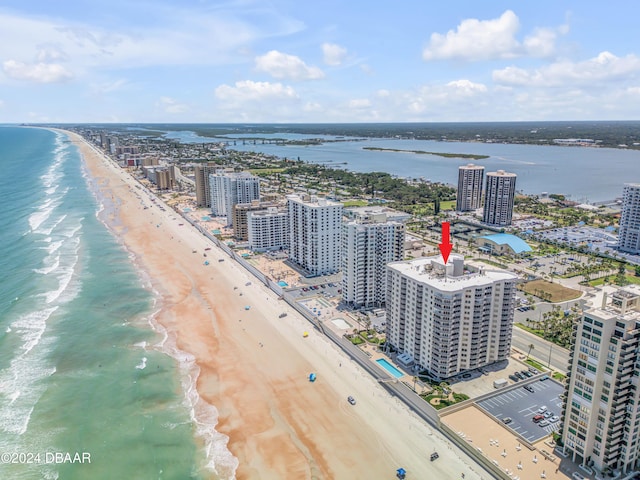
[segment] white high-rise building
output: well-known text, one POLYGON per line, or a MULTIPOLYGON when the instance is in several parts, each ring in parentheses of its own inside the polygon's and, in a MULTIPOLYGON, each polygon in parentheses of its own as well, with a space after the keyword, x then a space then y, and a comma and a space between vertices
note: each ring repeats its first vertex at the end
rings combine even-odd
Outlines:
POLYGON ((342 204, 313 196, 307 199, 303 198, 298 195, 287 195, 287 205, 289 217, 289 259, 297 264, 313 276, 337 273, 341 266, 341 229, 343 210, 342 204))
POLYGON ((482 192, 484 171, 484 167, 472 164, 459 167, 459 172, 456 207, 456 211, 469 211, 479 209, 482 204, 482 192))
POLYGON ((194 166, 196 201, 198 207, 211 207, 209 176, 216 173, 225 171, 221 166, 212 162, 202 164, 198 164, 194 166))
POLYGON ((270 207, 265 210, 247 212, 247 221, 249 248, 253 251, 261 252, 266 251, 287 249, 289 244, 289 216, 287 211, 281 211, 276 207, 270 207))
POLYGON ((232 222, 232 209, 233 205, 241 203, 249 203, 253 200, 260 200, 260 179, 248 172, 221 172, 209 175, 211 210, 212 214, 216 216, 227 216, 227 222, 230 226, 232 222))
POLYGON ((489 225, 500 226, 511 226, 515 195, 516 180, 517 175, 513 173, 509 173, 499 169, 497 172, 489 172, 486 176, 486 182, 483 221, 489 225))
POLYGON ((388 268, 386 307, 387 340, 402 356, 407 363, 412 361, 422 369, 426 369, 434 379, 439 380, 449 378, 463 371, 477 368, 506 359, 509 355, 511 343, 517 276, 505 270, 489 269, 482 265, 470 262, 466 264, 462 255, 451 254, 448 263, 444 264, 441 255, 400 262, 389 263, 388 268))
POLYGON ((609 286, 600 289, 585 310, 576 330, 576 339, 570 357, 569 373, 565 389, 565 404, 562 434, 564 452, 572 457, 573 461, 595 468, 602 474, 616 471, 624 474, 640 468, 640 379, 638 375, 640 362, 640 287, 633 285, 621 288, 609 286))
POLYGON ((634 254, 640 254, 640 184, 625 184, 623 192, 622 207, 619 232, 618 247, 621 251, 634 254))
POLYGON ((343 223, 342 230, 342 297, 345 302, 356 308, 361 307, 379 307, 384 305, 386 296, 386 264, 403 259, 405 228, 404 223, 396 221, 389 221, 386 213, 368 214, 364 213, 356 216, 354 220, 343 223))

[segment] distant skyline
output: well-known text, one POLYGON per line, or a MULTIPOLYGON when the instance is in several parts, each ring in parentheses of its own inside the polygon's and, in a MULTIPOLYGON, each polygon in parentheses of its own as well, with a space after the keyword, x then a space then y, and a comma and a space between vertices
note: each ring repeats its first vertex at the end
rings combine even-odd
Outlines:
POLYGON ((322 2, 229 0, 225 1, 189 0, 174 1, 100 0, 85 1, 3 0, 0 12, 0 122, 167 122, 223 123, 228 122, 434 122, 600 120, 640 120, 640 36, 637 24, 640 13, 639 2, 613 4, 592 0, 517 2, 496 0, 481 2, 476 0, 380 2, 326 0, 322 2))

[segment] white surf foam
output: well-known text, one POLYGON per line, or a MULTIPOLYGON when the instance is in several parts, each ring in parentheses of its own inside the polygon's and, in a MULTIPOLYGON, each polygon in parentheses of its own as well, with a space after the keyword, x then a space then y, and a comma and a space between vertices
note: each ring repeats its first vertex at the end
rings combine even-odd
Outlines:
POLYGON ((147 357, 142 357, 142 358, 141 362, 134 368, 142 370, 146 368, 147 361, 147 357))

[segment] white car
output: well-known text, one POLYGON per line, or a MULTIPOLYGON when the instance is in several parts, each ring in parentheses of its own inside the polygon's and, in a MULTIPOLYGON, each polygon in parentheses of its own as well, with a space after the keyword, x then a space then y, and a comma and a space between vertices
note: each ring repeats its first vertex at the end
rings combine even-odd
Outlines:
POLYGON ((352 396, 348 396, 348 401, 351 405, 355 405, 356 404, 356 400, 352 396))
POLYGON ((559 421, 560 420, 559 416, 555 415, 549 419, 550 424, 551 423, 555 423, 559 421))
POLYGON ((546 412, 547 408, 546 406, 541 406, 537 411, 537 413, 542 414, 545 412, 546 412))

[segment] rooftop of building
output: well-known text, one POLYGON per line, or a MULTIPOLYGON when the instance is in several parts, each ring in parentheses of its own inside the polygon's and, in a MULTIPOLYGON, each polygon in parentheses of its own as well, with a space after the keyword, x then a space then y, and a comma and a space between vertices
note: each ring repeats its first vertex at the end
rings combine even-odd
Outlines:
POLYGON ((489 172, 488 171, 487 176, 493 176, 510 177, 514 177, 518 176, 514 173, 507 172, 503 170, 498 170, 495 172, 489 172))
POLYGON ((395 221, 404 222, 411 219, 411 215, 407 213, 395 210, 382 205, 370 205, 366 206, 345 208, 345 215, 355 221, 365 222, 368 221, 374 222, 395 221))
POLYGON ((472 163, 470 163, 468 164, 463 166, 459 166, 459 169, 465 169, 484 170, 485 167, 483 166, 476 165, 472 163))
POLYGON ((291 194, 286 196, 287 200, 302 204, 309 207, 324 207, 328 206, 343 207, 342 203, 330 200, 324 197, 318 197, 314 195, 310 196, 306 195, 291 194))
POLYGON ((506 245, 517 254, 532 251, 531 247, 523 240, 515 235, 503 233, 497 233, 499 234, 494 234, 482 236, 480 238, 486 239, 495 243, 499 245, 506 245))
POLYGON ((640 285, 629 285, 622 287, 608 285, 599 288, 592 293, 590 297, 585 303, 586 310, 596 311, 599 317, 606 319, 611 319, 627 321, 640 321, 640 285))
POLYGON ((445 266, 441 255, 420 258, 406 261, 392 262, 388 264, 389 268, 398 272, 407 277, 425 284, 444 292, 452 292, 475 287, 489 285, 497 281, 517 279, 517 275, 506 270, 494 268, 488 269, 486 264, 470 261, 465 261, 463 256, 458 254, 451 254, 445 266))

